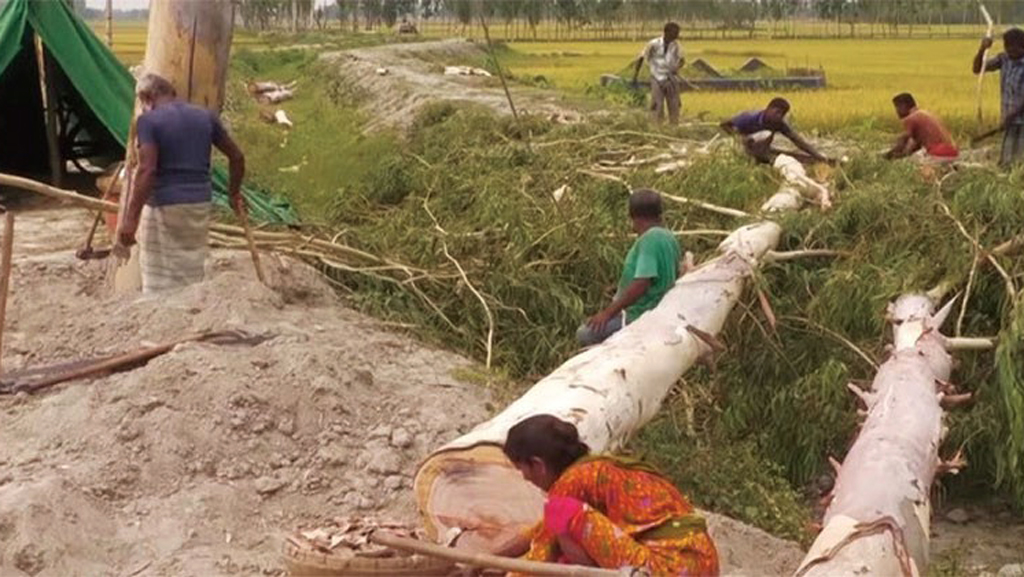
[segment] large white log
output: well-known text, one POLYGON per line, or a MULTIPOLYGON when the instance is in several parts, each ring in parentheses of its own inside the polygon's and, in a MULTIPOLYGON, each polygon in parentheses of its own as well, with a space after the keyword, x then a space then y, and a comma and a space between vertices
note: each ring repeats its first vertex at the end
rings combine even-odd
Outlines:
POLYGON ((941 392, 950 375, 952 364, 945 337, 938 331, 953 302, 935 314, 933 301, 927 295, 905 295, 889 306, 888 315, 894 326, 894 349, 891 357, 880 367, 869 391, 858 394, 867 406, 868 415, 858 436, 839 470, 831 503, 824 518, 824 528, 810 549, 796 574, 809 576, 900 575, 924 575, 928 558, 931 486, 939 464, 938 450, 943 434, 941 392))
MULTIPOLYGON (((768 252, 778 245, 782 230, 775 222, 766 221, 738 228, 719 247, 721 255, 682 276, 656 307, 601 344, 571 358, 494 418, 432 453, 419 468, 413 485, 425 527, 435 537, 457 529, 466 529, 457 546, 476 550, 499 551, 522 539, 522 533, 541 517, 543 493, 524 480, 501 452, 509 428, 527 417, 538 414, 551 414, 575 424, 582 438, 594 452, 613 451, 623 446, 639 428, 655 416, 668 391, 699 358, 710 353, 709 341, 722 329, 748 278, 768 252)), ((783 174, 787 184, 776 196, 785 197, 787 207, 800 205, 806 173, 789 165, 783 174)))

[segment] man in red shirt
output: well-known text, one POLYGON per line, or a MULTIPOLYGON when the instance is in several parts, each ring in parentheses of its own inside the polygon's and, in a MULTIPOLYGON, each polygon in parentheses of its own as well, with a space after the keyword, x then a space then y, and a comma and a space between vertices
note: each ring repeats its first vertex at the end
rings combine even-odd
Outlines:
POLYGON ((929 160, 945 163, 954 161, 958 158, 959 153, 948 130, 936 116, 924 110, 919 109, 913 96, 908 93, 901 93, 893 98, 895 109, 904 126, 905 132, 899 137, 894 145, 884 156, 888 159, 907 157, 923 149, 929 160))

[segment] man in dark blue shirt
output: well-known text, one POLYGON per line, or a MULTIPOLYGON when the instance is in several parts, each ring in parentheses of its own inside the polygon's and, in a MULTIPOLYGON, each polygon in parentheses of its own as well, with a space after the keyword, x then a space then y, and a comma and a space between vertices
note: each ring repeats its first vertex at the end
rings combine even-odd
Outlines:
POLYGON ((785 118, 790 109, 788 100, 778 97, 771 100, 766 109, 743 112, 728 120, 721 123, 720 127, 728 133, 741 136, 746 152, 759 161, 770 164, 778 154, 787 154, 802 162, 828 162, 827 158, 819 152, 790 127, 785 118), (781 133, 804 153, 776 149, 771 146, 775 133, 781 133))
POLYGON ((137 118, 138 165, 118 232, 118 244, 122 247, 131 247, 141 226, 140 258, 143 294, 178 288, 203 280, 212 194, 210 159, 213 146, 224 153, 229 162, 229 193, 232 205, 241 218, 245 209, 241 189, 245 168, 244 155, 227 133, 216 114, 208 110, 177 100, 174 88, 165 78, 149 73, 139 81, 136 93, 145 111, 137 118))

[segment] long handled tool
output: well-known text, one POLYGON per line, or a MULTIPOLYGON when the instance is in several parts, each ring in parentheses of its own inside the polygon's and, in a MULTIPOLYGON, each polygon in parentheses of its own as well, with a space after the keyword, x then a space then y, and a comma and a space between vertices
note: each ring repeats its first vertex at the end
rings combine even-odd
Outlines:
MULTIPOLYGON (((982 67, 978 74, 978 78, 976 95, 977 101, 977 120, 980 125, 983 121, 983 109, 982 92, 985 69, 985 64, 987 60, 989 49, 987 49, 983 52, 982 59, 982 67)), ((993 39, 993 30, 994 24, 992 19, 983 3, 979 2, 979 6, 983 16, 987 23, 986 39, 993 39)))
MULTIPOLYGON (((93 241, 96 233, 105 216, 104 211, 99 209, 94 220, 83 247, 76 252, 76 257, 82 260, 99 259, 106 258, 111 253, 111 249, 107 249, 95 250, 92 246, 93 241)), ((112 193, 119 184, 124 163, 122 162, 116 165, 112 176, 102 197, 103 200, 108 200, 112 197, 112 193)))
POLYGON ((971 140, 971 144, 974 145, 986 139, 996 135, 1004 131, 1006 127, 1002 126, 1002 125, 998 127, 973 137, 971 140))
POLYGON ((245 210, 244 199, 240 199, 236 209, 236 213, 243 227, 246 240, 252 259, 256 275, 258 279, 262 284, 266 284, 265 277, 261 266, 258 252, 256 247, 246 209, 245 210))
POLYGON ((391 548, 449 560, 474 567, 488 568, 539 576, 606 577, 621 577, 632 573, 582 566, 547 563, 502 557, 490 554, 449 548, 413 539, 398 536, 378 531, 370 535, 370 541, 391 548))
POLYGON ((47 367, 36 368, 9 374, 0 380, 0 394, 12 394, 20 392, 34 393, 51 386, 72 380, 95 377, 136 367, 170 351, 178 345, 191 342, 206 342, 221 345, 242 345, 253 346, 272 338, 272 335, 254 335, 238 330, 227 330, 214 332, 194 334, 186 337, 134 351, 96 359, 69 362, 47 367))

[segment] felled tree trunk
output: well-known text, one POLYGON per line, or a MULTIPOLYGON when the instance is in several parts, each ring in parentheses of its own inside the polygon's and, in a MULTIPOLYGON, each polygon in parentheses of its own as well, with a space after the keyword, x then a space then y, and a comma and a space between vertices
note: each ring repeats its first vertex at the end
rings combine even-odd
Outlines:
MULTIPOLYGON (((218 112, 223 104, 233 30, 233 10, 231 0, 184 1, 180 0, 150 0, 146 54, 143 65, 144 72, 158 74, 171 82, 180 99, 218 112)), ((133 293, 141 290, 141 272, 138 261, 138 249, 134 246, 128 263, 118 266, 114 274, 114 291, 121 293, 133 293)), ((129 142, 126 157, 129 178, 124 190, 130 191, 134 167, 134 142, 129 142)), ((127 202, 128 193, 120 195, 119 223, 127 202)), ((129 139, 134 141, 134 122, 133 118, 129 139)), ((141 107, 136 103, 135 118, 141 113, 141 107)))
POLYGON ((862 429, 839 470, 831 503, 824 518, 824 527, 805 558, 796 575, 816 576, 869 575, 924 575, 928 558, 930 511, 929 493, 940 462, 937 451, 943 435, 941 399, 947 390, 952 361, 947 349, 947 340, 939 331, 952 302, 935 314, 932 299, 924 295, 904 295, 889 307, 888 316, 894 327, 893 355, 880 367, 869 391, 854 390, 867 406, 868 413, 862 429))
MULTIPOLYGON (((544 495, 523 478, 504 456, 501 448, 511 426, 535 414, 551 414, 574 424, 593 452, 613 451, 623 446, 638 429, 656 415, 667 393, 680 377, 718 342, 711 336, 719 332, 743 290, 744 284, 764 256, 779 243, 782 228, 770 220, 738 228, 719 247, 721 255, 681 277, 658 306, 601 344, 573 357, 495 417, 431 454, 418 471, 413 485, 426 528, 433 536, 443 535, 456 528, 468 530, 458 539, 458 546, 476 550, 499 551, 523 538, 523 532, 540 518, 544 495)), ((800 206, 801 181, 785 176, 787 184, 777 194, 789 199, 785 206, 800 206)), ((804 174, 800 167, 791 174, 804 174)))

